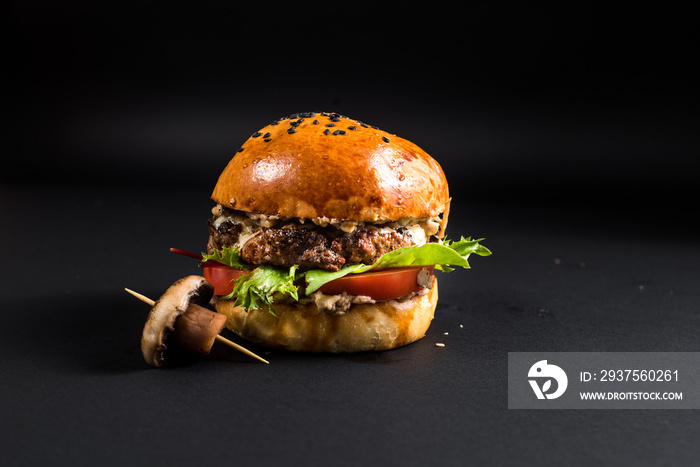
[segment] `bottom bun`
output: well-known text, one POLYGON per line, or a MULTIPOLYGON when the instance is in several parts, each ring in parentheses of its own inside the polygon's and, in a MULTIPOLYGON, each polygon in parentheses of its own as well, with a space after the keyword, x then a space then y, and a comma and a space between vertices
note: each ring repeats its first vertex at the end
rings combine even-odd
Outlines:
POLYGON ((278 303, 274 305, 275 317, 265 308, 246 311, 232 300, 219 300, 216 305, 217 311, 227 316, 226 327, 250 342, 273 348, 293 351, 343 353, 394 349, 423 338, 433 318, 438 296, 436 278, 427 294, 369 304, 354 304, 343 314, 337 315, 319 311, 313 303, 306 305, 278 303))

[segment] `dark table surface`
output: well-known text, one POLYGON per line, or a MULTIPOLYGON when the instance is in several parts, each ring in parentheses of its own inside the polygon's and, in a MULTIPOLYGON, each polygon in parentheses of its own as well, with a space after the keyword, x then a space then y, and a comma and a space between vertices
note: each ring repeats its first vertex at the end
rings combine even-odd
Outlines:
POLYGON ((199 252, 207 239, 205 222, 211 205, 206 190, 198 188, 5 185, 2 189, 3 218, 18 220, 4 225, 1 245, 3 261, 0 385, 0 436, 7 465, 194 465, 234 464, 245 465, 448 465, 485 464, 518 465, 547 464, 692 465, 700 457, 698 413, 691 410, 509 410, 507 406, 507 356, 514 351, 699 351, 700 243, 681 217, 650 217, 646 209, 604 210, 596 207, 518 204, 472 204, 456 199, 447 232, 483 237, 494 255, 472 258, 472 269, 440 275, 441 294, 434 322, 423 339, 409 346, 386 352, 345 355, 315 355, 287 353, 249 346, 272 362, 268 367, 226 348, 216 347, 210 356, 155 370, 145 364, 139 350, 140 333, 148 307, 123 292, 126 286, 155 298, 175 279, 198 271, 195 263, 167 251, 172 246, 199 252), (676 219, 681 225, 659 223, 676 219))
POLYGON ((169 2, 144 2, 136 6, 103 2, 84 7, 65 2, 9 2, 4 55, 9 82, 3 89, 3 164, 0 173, 0 464, 13 466, 266 465, 529 465, 699 465, 700 418, 697 410, 514 410, 508 408, 508 352, 700 351, 700 232, 697 221, 700 139, 698 130, 697 15, 684 7, 631 8, 620 6, 463 3, 459 8, 375 3, 370 9, 344 3, 294 3, 278 9, 245 2, 181 7, 169 2), (448 235, 483 237, 494 256, 472 258, 472 269, 440 274, 440 297, 434 321, 423 340, 393 351, 350 355, 314 355, 273 352, 251 345, 271 362, 267 366, 220 345, 207 357, 153 370, 142 359, 139 342, 148 307, 123 291, 127 286, 155 299, 179 277, 199 272, 192 260, 168 252, 170 247, 200 252, 206 244, 211 189, 231 154, 248 136, 277 117, 305 111, 339 112, 410 139, 436 158, 445 169, 453 198, 448 235))

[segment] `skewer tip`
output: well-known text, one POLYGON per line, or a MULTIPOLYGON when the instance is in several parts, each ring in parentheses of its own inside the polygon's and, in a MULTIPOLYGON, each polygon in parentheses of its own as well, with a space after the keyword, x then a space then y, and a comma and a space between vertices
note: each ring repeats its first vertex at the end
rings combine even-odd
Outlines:
POLYGON ((144 302, 150 305, 154 305, 155 301, 141 294, 130 289, 125 287, 124 290, 135 297, 144 302))
POLYGON ((269 362, 251 351, 220 335, 216 335, 216 340, 229 346, 241 352, 266 364, 269 364, 269 362))

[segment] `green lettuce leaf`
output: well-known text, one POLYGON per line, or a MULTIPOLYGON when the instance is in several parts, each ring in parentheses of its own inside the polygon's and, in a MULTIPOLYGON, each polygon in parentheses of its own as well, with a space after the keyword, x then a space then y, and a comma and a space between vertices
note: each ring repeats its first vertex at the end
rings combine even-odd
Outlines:
MULTIPOLYGON (((457 243, 447 240, 437 243, 430 243, 420 246, 406 247, 400 248, 384 255, 372 265, 357 264, 347 266, 335 272, 316 269, 298 273, 298 265, 286 270, 267 265, 260 266, 237 279, 233 292, 223 298, 236 300, 236 305, 249 309, 259 309, 263 303, 274 314, 272 307, 276 295, 298 300, 300 296, 308 295, 316 291, 325 284, 348 274, 357 274, 380 268, 386 268, 420 266, 432 266, 443 272, 452 272, 454 267, 471 268, 467 260, 472 253, 482 256, 491 255, 491 251, 479 243, 484 239, 473 240, 462 237, 457 243), (301 281, 302 277, 306 283, 306 288, 302 290, 301 281)), ((238 269, 247 269, 251 266, 241 262, 237 250, 225 247, 221 253, 216 252, 212 255, 203 255, 204 260, 210 259, 238 269)))
POLYGON ((440 243, 428 243, 424 245, 400 248, 384 255, 376 262, 371 265, 360 264, 347 266, 336 272, 331 272, 317 269, 307 271, 305 276, 307 285, 305 293, 310 295, 326 283, 349 274, 366 272, 378 268, 386 268, 420 266, 435 266, 435 268, 444 272, 450 272, 454 270, 451 266, 470 268, 468 261, 469 255, 473 253, 483 256, 487 256, 491 254, 490 250, 478 243, 484 239, 472 240, 468 238, 462 238, 457 243, 446 240, 440 243))
POLYGON ((269 266, 262 266, 255 269, 251 272, 242 276, 237 280, 233 290, 229 295, 222 297, 225 299, 236 299, 236 306, 243 306, 246 310, 261 308, 261 303, 264 303, 270 311, 274 314, 272 306, 275 294, 280 294, 288 296, 295 300, 299 300, 299 287, 293 284, 298 278, 296 272, 298 266, 294 265, 287 271, 277 268, 269 266))
POLYGON ((202 261, 207 261, 209 260, 216 261, 225 265, 230 266, 236 269, 245 270, 249 270, 250 265, 242 262, 239 257, 238 248, 231 248, 227 246, 224 246, 221 251, 214 250, 213 254, 202 253, 202 261))

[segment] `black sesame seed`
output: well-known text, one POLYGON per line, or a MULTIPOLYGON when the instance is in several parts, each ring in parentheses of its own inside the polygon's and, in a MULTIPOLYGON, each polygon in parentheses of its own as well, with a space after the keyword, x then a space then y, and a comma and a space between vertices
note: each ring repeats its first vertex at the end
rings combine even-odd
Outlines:
POLYGON ((387 137, 383 136, 382 139, 384 142, 389 143, 390 141, 387 137))
POLYGON ((315 125, 318 125, 319 124, 318 120, 314 120, 312 123, 315 125))
POLYGON ((250 136, 253 138, 256 138, 262 135, 261 134, 260 132, 256 132, 250 136))
POLYGON ((349 126, 348 129, 351 130, 355 130, 358 129, 354 126, 349 126))
POLYGON ((272 126, 278 125, 279 122, 277 120, 273 120, 275 121, 272 121, 270 125, 274 125, 272 126))
POLYGON ((331 116, 330 120, 333 122, 339 122, 340 120, 340 116, 334 115, 336 116, 331 116))
POLYGON ((265 137, 264 142, 269 142, 272 140, 270 138, 266 138, 265 137))
POLYGON ((244 149, 244 147, 240 147, 237 151, 238 152, 242 152, 244 149))
POLYGON ((343 130, 337 130, 333 132, 333 135, 343 135, 347 133, 343 130))
POLYGON ((330 130, 328 129, 327 128, 324 132, 325 136, 326 135, 330 134, 330 130))
POLYGON ((295 127, 299 125, 301 123, 298 121, 290 121, 289 124, 293 127, 295 127))
POLYGON ((327 127, 334 127, 335 125, 334 123, 330 123, 325 125, 327 127))
POLYGON ((271 135, 271 133, 269 132, 264 135, 262 136, 265 138, 269 138, 271 135))
POLYGON ((293 128, 289 128, 287 131, 288 134, 291 134, 296 133, 296 130, 293 128))

